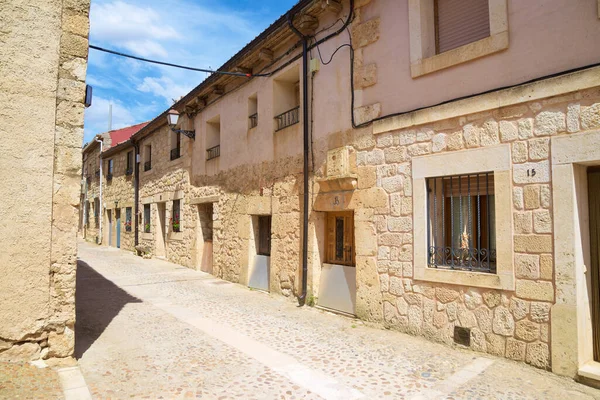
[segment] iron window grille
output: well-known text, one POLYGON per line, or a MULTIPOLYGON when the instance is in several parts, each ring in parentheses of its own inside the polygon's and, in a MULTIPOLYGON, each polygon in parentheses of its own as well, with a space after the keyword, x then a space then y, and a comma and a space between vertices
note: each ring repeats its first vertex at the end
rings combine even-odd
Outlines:
POLYGON ((128 151, 126 157, 126 175, 131 175, 133 172, 133 151, 128 151))
POLYGON ((171 161, 177 159, 181 157, 181 152, 179 147, 176 148, 172 149, 171 148, 170 155, 170 159, 171 161))
POLYGON ((150 233, 151 229, 150 216, 151 218, 150 211, 150 204, 145 204, 144 207, 144 232, 146 233, 150 233))
POLYGON ((132 209, 131 207, 127 207, 126 209, 125 218, 125 231, 127 232, 131 232, 132 230, 132 209))
POLYGON ((251 129, 257 126, 258 122, 258 113, 255 113, 249 116, 250 129, 251 129))
POLYGON ((297 106, 289 110, 274 117, 277 123, 277 127, 276 131, 278 131, 295 124, 299 122, 299 112, 300 106, 297 106))
POLYGON ((151 170, 152 166, 151 161, 146 161, 144 164, 144 171, 147 171, 151 170))
POLYGON ((113 174, 112 173, 108 173, 106 176, 107 181, 111 181, 113 177, 113 174))
POLYGON ((495 214, 494 207, 494 177, 493 172, 430 178, 426 180, 428 196, 427 204, 428 266, 434 268, 492 273, 496 272, 495 214))
POLYGON ((181 213, 180 215, 181 201, 178 199, 173 201, 172 216, 171 220, 173 232, 181 232, 181 223, 180 219, 181 213))
POLYGON ((220 145, 217 145, 206 150, 207 152, 207 160, 210 160, 215 158, 220 157, 220 145))
POLYGON ((125 174, 128 176, 133 174, 133 168, 128 168, 127 170, 126 168, 125 174))

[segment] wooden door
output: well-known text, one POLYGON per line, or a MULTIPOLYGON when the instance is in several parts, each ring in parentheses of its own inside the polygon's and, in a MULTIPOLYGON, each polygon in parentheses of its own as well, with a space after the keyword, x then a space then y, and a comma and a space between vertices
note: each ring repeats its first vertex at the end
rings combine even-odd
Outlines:
POLYGON ((593 344, 594 360, 600 362, 600 169, 593 169, 588 172, 589 221, 590 229, 591 281, 591 288, 592 292, 590 296, 592 316, 593 344))

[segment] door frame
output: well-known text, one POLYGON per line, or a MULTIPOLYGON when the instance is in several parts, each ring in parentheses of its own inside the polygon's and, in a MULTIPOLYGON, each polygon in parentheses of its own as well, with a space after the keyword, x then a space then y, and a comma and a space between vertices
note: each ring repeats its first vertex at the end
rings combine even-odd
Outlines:
POLYGON ((166 202, 157 202, 156 205, 157 209, 156 218, 156 224, 155 247, 155 253, 157 257, 165 257, 165 259, 167 255, 166 236, 166 221, 167 223, 166 214, 166 202))
POLYGON ((581 379, 589 379, 600 383, 600 363, 593 360, 590 293, 591 288, 590 263, 590 242, 587 171, 588 167, 600 165, 600 130, 551 138, 552 194, 554 233, 554 269, 555 299, 550 314, 552 371, 557 374, 581 379))

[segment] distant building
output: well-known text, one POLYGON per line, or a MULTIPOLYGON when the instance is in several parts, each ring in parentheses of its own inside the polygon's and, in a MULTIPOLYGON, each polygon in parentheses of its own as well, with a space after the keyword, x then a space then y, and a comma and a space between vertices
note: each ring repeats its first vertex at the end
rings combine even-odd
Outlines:
MULTIPOLYGON (((167 127, 167 110, 130 137, 139 165, 134 171, 135 242, 156 256, 251 287, 290 297, 437 341, 521 361, 571 377, 600 381, 600 218, 600 66, 600 22, 597 2, 550 1, 543 4, 513 0, 454 2, 448 0, 302 1, 224 64, 221 70, 242 73, 238 76, 214 74, 172 106, 181 116, 175 131, 167 127), (302 42, 298 33, 309 35, 307 59, 303 61, 302 42)), ((105 221, 116 217, 107 207, 105 221)))
POLYGON ((89 0, 50 2, 42 1, 31 4, 16 0, 0 1, 0 52, 2 59, 0 68, 0 228, 0 361, 25 361, 43 358, 61 358, 71 356, 74 350, 76 251, 77 223, 81 167, 80 154, 83 137, 83 119, 88 48, 89 0))

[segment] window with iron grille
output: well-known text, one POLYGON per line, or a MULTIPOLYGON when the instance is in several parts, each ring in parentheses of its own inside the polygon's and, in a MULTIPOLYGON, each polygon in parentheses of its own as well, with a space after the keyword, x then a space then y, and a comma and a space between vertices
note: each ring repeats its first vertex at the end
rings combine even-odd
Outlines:
POLYGON ((430 178, 426 180, 428 195, 428 266, 434 268, 463 270, 492 273, 496 273, 496 251, 494 177, 493 172, 480 173, 430 178))
POLYGON ((178 199, 173 201, 172 212, 172 219, 171 217, 172 224, 172 228, 174 232, 181 232, 181 200, 178 199))
POLYGON ((145 156, 144 171, 149 171, 152 167, 152 159, 151 152, 152 154, 152 149, 151 145, 146 145, 144 150, 145 156))
POLYGON ((114 163, 113 159, 109 159, 107 162, 107 177, 106 175, 107 180, 111 180, 113 176, 114 168, 114 163))
POLYGON ((326 262, 332 264, 344 265, 351 266, 355 266, 354 231, 354 224, 352 212, 340 212, 338 213, 328 213, 326 221, 326 262))
POLYGON ((436 50, 436 55, 462 46, 485 38, 490 36, 489 0, 435 0, 434 7, 436 50))
POLYGON ((171 135, 172 141, 171 145, 170 158, 171 161, 177 159, 181 157, 181 133, 179 132, 172 132, 171 135))
POLYGON ((144 224, 144 232, 146 233, 150 233, 151 226, 151 222, 150 204, 144 204, 144 220, 143 218, 144 224))
POLYGON ((126 207, 125 224, 125 228, 126 232, 131 232, 132 230, 132 208, 130 207, 126 207))
POLYGON ((258 125, 258 103, 257 94, 253 94, 253 95, 249 97, 248 102, 249 127, 250 130, 258 125))
POLYGON ((270 256, 271 244, 271 223, 272 219, 271 216, 259 216, 258 219, 259 232, 258 243, 258 254, 261 255, 270 256))

